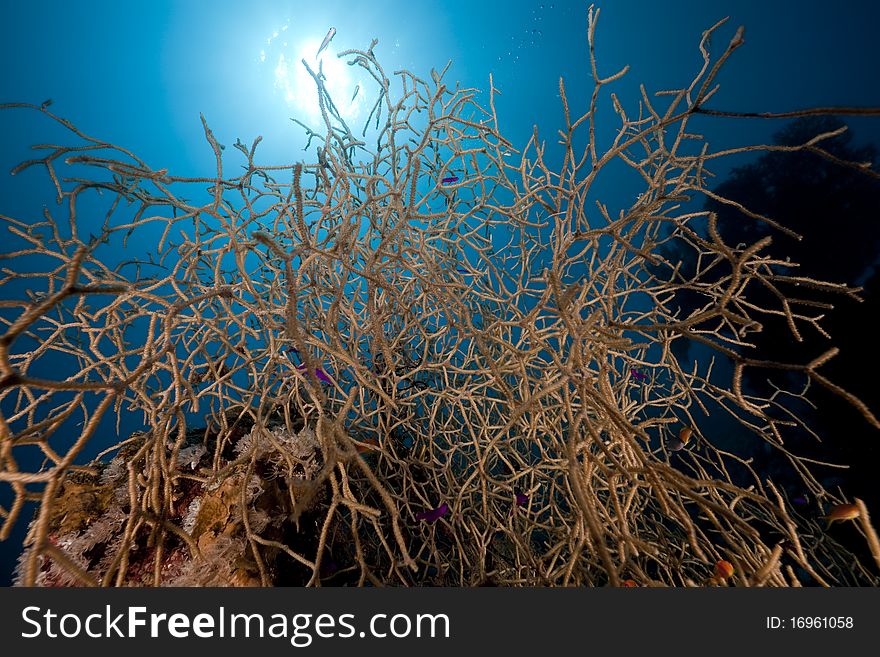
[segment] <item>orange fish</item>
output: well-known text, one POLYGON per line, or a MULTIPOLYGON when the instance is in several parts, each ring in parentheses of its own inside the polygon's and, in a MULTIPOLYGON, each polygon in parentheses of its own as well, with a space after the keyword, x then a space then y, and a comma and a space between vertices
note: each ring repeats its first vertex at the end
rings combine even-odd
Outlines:
POLYGON ((630 579, 627 579, 622 582, 622 587, 628 588, 639 587, 638 583, 634 580, 630 579))
POLYGON ((721 580, 725 580, 734 575, 734 567, 728 560, 719 560, 715 565, 714 569, 715 577, 721 580))
POLYGON ((828 523, 828 529, 834 521, 852 520, 858 518, 860 514, 859 507, 855 504, 840 504, 832 507, 830 511, 825 517, 828 523))
POLYGON ((358 453, 362 454, 371 452, 375 450, 379 449, 378 439, 371 437, 362 440, 363 445, 357 445, 356 448, 358 453))
POLYGON ((690 439, 693 432, 688 426, 681 429, 681 430, 677 438, 671 439, 668 443, 668 448, 672 451, 680 451, 685 447, 690 439))

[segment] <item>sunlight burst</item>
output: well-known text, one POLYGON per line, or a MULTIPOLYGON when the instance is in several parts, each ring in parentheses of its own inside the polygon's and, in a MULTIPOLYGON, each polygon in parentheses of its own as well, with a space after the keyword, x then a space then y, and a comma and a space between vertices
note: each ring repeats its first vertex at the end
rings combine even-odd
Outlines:
POLYGON ((325 84, 340 114, 346 121, 356 119, 360 113, 364 98, 362 93, 355 94, 357 86, 361 83, 355 74, 358 70, 347 65, 345 59, 339 59, 329 48, 316 57, 320 43, 320 39, 307 39, 292 47, 279 49, 274 70, 274 88, 281 93, 286 104, 292 111, 294 117, 313 127, 318 127, 322 122, 316 85, 303 63, 304 59, 315 74, 321 69, 325 78, 325 84))

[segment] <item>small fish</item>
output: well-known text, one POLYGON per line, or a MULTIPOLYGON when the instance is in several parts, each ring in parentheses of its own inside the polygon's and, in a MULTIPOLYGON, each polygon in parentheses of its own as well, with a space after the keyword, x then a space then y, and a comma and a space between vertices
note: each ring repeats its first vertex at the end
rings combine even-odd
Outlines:
POLYGON ((859 507, 855 504, 840 504, 832 507, 830 511, 825 517, 825 519, 828 523, 827 527, 829 528, 833 522, 840 520, 840 521, 851 520, 858 518, 860 514, 859 507))
POLYGON ((805 496, 801 495, 796 497, 792 500, 793 504, 797 505, 798 506, 805 506, 808 504, 808 500, 805 496))
MULTIPOLYGON (((316 377, 323 382, 332 384, 333 382, 331 378, 323 371, 319 368, 316 368, 315 373, 316 377)), ((297 370, 305 371, 305 364, 301 364, 296 366, 297 370)))
POLYGON ((353 95, 350 102, 353 102, 357 96, 359 92, 360 88, 359 84, 357 85, 356 86, 353 95))
POLYGON ((456 176, 450 176, 452 177, 447 177, 442 179, 442 184, 452 184, 458 182, 459 178, 456 176))
POLYGON ((647 375, 638 371, 634 369, 631 369, 631 374, 632 378, 637 379, 635 380, 642 381, 647 380, 647 375))
POLYGON ((321 564, 320 573, 322 577, 327 577, 331 576, 336 573, 339 569, 339 564, 331 558, 324 560, 321 564))
POLYGON ((728 560, 719 560, 714 567, 714 576, 720 580, 725 580, 733 576, 734 572, 734 567, 728 560))
POLYGON ((512 517, 514 512, 517 507, 525 506, 529 500, 529 496, 525 494, 519 492, 515 492, 515 501, 514 505, 510 510, 507 517, 512 517))
POLYGON ((676 452, 685 448, 685 444, 677 438, 673 438, 667 443, 667 447, 669 451, 676 452))
POLYGON ((417 520, 423 520, 430 523, 433 523, 448 513, 449 508, 447 503, 443 503, 437 508, 432 510, 420 512, 415 515, 417 520))
POLYGON ((357 452, 361 454, 373 452, 379 448, 378 440, 373 437, 369 437, 361 441, 365 444, 356 446, 357 452))
POLYGON ((679 432, 679 437, 670 439, 667 445, 668 449, 675 452, 679 451, 685 448, 691 437, 692 431, 690 428, 686 427, 679 432))
POLYGON ((320 56, 321 52, 327 48, 332 40, 336 33, 336 27, 331 27, 321 43, 319 48, 316 54, 316 59, 320 56))
POLYGON ((53 103, 53 99, 49 98, 44 101, 40 104, 41 109, 45 109, 49 107, 53 103))
POLYGON ((639 587, 639 585, 635 580, 631 579, 626 579, 621 583, 622 587, 627 588, 632 588, 639 587))

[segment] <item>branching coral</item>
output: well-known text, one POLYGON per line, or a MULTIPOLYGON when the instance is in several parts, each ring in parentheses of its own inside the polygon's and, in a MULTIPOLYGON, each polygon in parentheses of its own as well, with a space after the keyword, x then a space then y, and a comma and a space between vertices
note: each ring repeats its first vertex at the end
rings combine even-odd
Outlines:
MULTIPOLYGON (((802 398, 798 391, 757 398, 740 383, 745 368, 793 371, 846 397, 877 427, 869 408, 822 376, 820 369, 836 352, 806 354, 799 364, 750 359, 748 337, 769 314, 787 317, 794 338, 821 319, 796 298, 800 286, 851 296, 855 289, 791 275, 789 264, 762 255, 769 237, 754 244, 725 245, 710 213, 687 209, 689 199, 715 195, 706 182, 716 159, 762 146, 715 152, 690 126, 717 94, 717 72, 743 41, 741 29, 717 58, 709 52, 710 28, 701 39, 702 68, 687 86, 651 97, 644 91, 635 117, 607 88, 626 72, 602 77, 594 52, 596 13, 591 10, 587 38, 595 88, 584 114, 574 115, 564 83, 558 85, 565 116, 558 157, 535 135, 520 149, 501 135, 491 77, 486 109, 475 89, 450 88, 435 70, 428 82, 405 70, 388 77, 371 48, 339 53, 374 79, 378 98, 359 135, 337 113, 321 76, 315 75, 325 125, 306 131, 318 160, 279 167, 258 164, 257 144, 234 143, 244 161, 241 176, 228 176, 230 157, 202 118, 217 172, 198 180, 151 169, 132 153, 84 134, 43 107, 29 106, 68 127, 78 144, 43 146, 49 154, 18 167, 44 166, 68 215, 66 222, 47 209, 39 223, 2 217, 20 245, 6 254, 0 359, 0 480, 14 489, 13 507, 2 509, 4 539, 20 517, 25 500, 39 500, 21 569, 22 583, 269 584, 621 585, 788 584, 878 584, 877 571, 827 536, 818 521, 793 509, 782 491, 750 466, 748 444, 729 446, 712 433, 707 414, 727 415, 793 466, 817 500, 842 503, 811 474, 812 463, 785 449, 785 433, 800 422, 788 401, 802 398), (109 467, 77 462, 105 415, 137 413, 149 430, 123 441, 109 467), (64 526, 61 504, 77 477, 102 489, 101 513, 87 536, 64 526), (595 197, 599 176, 622 163, 644 181, 644 191, 616 215, 595 197), (113 199, 100 235, 85 240, 76 201, 97 192, 113 199), (672 346, 690 340, 732 363, 732 378, 724 382, 712 361, 683 363, 672 346), (661 253, 670 240, 688 244, 698 255, 697 275, 686 279, 661 253), (599 106, 609 100, 622 125, 604 153, 596 141, 599 106), (706 305, 685 318, 670 302, 681 288, 700 292, 706 305), (72 376, 52 380, 30 373, 55 358, 76 363, 72 376), (116 263, 111 254, 144 242, 154 244, 152 252, 116 263), (748 294, 755 285, 774 291, 777 305, 760 308, 748 294), (108 175, 71 178, 61 170, 85 165, 108 175), (18 454, 37 447, 47 466, 31 468, 18 454), (65 539, 75 541, 104 541, 100 555, 65 539), (33 291, 27 301, 12 293, 22 283, 33 291), (732 576, 714 576, 721 561, 733 567, 732 576), (63 437, 79 421, 73 442, 63 437)), ((792 230, 742 208, 745 218, 792 230)), ((822 153, 823 134, 801 147, 822 153)), ((861 528, 876 543, 869 522, 861 528)))

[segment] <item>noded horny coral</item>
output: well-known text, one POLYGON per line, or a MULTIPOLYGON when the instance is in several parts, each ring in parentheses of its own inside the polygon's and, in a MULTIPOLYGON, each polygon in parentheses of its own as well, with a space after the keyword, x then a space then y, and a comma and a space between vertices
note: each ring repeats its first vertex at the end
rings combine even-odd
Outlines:
MULTIPOLYGON (((0 344, 1 482, 14 502, 0 510, 0 538, 8 537, 33 499, 44 505, 32 526, 17 578, 24 585, 471 585, 488 577, 501 586, 702 586, 713 572, 726 582, 773 586, 879 584, 875 567, 845 544, 821 539, 822 524, 787 505, 787 491, 804 491, 831 509, 828 520, 858 519, 864 536, 877 543, 865 511, 856 514, 815 476, 818 459, 787 448, 814 385, 836 392, 875 428, 880 425, 870 409, 821 373, 836 349, 787 363, 755 358, 748 339, 769 318, 783 318, 796 343, 801 328, 821 325, 800 303, 802 290, 855 299, 856 289, 803 277, 766 251, 768 238, 728 245, 718 230, 718 216, 686 202, 709 198, 733 204, 708 187, 713 167, 726 156, 767 146, 718 151, 692 125, 732 118, 707 106, 724 103, 717 79, 722 66, 743 44, 741 31, 715 56, 707 42, 727 29, 720 23, 706 31, 694 51, 703 64, 689 83, 626 103, 610 90, 628 71, 607 74, 595 53, 597 11, 590 9, 587 42, 593 93, 574 93, 560 80, 561 125, 548 146, 538 129, 519 142, 501 131, 493 79, 482 94, 450 83, 447 68, 423 78, 405 69, 389 74, 375 48, 343 50, 337 56, 370 74, 359 93, 377 99, 362 125, 350 125, 336 109, 325 71, 304 65, 320 101, 322 126, 304 126, 304 161, 266 165, 257 140, 225 150, 202 116, 202 131, 217 168, 198 178, 150 168, 128 151, 84 134, 39 106, 5 105, 2 111, 34 111, 66 134, 14 172, 39 164, 60 203, 38 219, 0 216, 8 229, 0 344), (602 197, 604 175, 620 167, 645 187, 619 208, 602 197), (743 373, 758 370, 774 377, 769 393, 743 387, 743 373), (105 205, 97 228, 76 204, 94 196, 105 205), (695 270, 686 273, 665 247, 672 242, 692 253, 695 270), (684 291, 700 298, 700 308, 687 313, 671 301, 684 291), (106 438, 114 421, 140 430, 106 438), (784 468, 797 486, 775 480, 784 468), (754 455, 774 468, 759 472, 754 455), (689 360, 685 344, 703 351, 689 360), (614 110, 613 126, 599 107, 614 110)), ((742 206, 743 218, 792 236, 795 230, 742 206)), ((826 135, 819 136, 798 148, 821 154, 826 135)))

